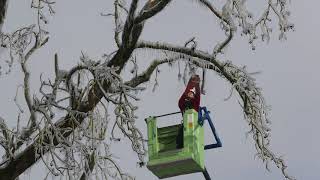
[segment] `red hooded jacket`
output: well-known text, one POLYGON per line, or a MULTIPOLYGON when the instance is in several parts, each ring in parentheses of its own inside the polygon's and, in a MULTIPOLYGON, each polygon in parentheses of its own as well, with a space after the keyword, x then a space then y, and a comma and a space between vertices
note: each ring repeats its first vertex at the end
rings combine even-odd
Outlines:
POLYGON ((187 107, 187 103, 191 103, 191 107, 198 112, 199 111, 200 101, 200 79, 198 75, 193 75, 190 79, 184 92, 180 98, 178 104, 181 112, 183 112, 185 111, 187 107), (194 94, 194 98, 191 99, 187 96, 189 92, 193 92, 194 94))

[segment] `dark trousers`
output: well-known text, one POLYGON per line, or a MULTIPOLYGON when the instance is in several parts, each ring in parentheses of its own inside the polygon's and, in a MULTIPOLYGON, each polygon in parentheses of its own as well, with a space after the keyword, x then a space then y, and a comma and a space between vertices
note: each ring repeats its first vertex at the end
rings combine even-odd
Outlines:
POLYGON ((182 123, 179 128, 176 140, 176 148, 179 149, 183 148, 183 144, 184 146, 183 141, 184 128, 182 123))

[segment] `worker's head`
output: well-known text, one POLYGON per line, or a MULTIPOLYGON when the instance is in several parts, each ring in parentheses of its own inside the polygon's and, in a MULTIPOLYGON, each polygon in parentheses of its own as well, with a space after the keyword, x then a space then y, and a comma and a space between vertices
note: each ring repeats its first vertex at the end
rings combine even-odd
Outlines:
POLYGON ((195 74, 193 74, 190 79, 192 82, 196 83, 200 83, 200 79, 199 75, 195 74))

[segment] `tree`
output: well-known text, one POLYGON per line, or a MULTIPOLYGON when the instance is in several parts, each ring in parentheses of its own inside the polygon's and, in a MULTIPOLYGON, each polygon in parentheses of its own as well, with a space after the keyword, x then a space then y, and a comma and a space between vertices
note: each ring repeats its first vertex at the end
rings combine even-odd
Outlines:
MULTIPOLYGON (((205 0, 195 1, 209 11, 216 20, 220 22, 221 29, 226 35, 225 40, 215 45, 211 54, 198 48, 196 39, 192 37, 182 45, 176 45, 163 42, 153 42, 145 41, 140 38, 146 22, 163 11, 173 0, 126 1, 117 0, 113 1, 114 12, 101 15, 114 19, 115 30, 114 37, 115 51, 108 54, 104 54, 100 60, 94 60, 82 52, 80 63, 69 70, 62 69, 59 65, 58 54, 54 58, 55 64, 53 68, 55 72, 55 79, 45 80, 40 76, 39 95, 32 96, 30 90, 30 74, 28 63, 36 51, 40 51, 49 40, 49 30, 47 30, 48 16, 53 15, 55 2, 46 0, 32 0, 31 8, 36 14, 38 23, 23 27, 11 33, 1 32, 1 42, 3 47, 8 49, 10 59, 7 63, 9 73, 14 62, 19 63, 24 76, 23 83, 23 94, 28 112, 24 112, 22 107, 16 102, 22 114, 28 115, 27 119, 17 118, 17 127, 10 130, 5 122, 9 121, 0 117, 0 143, 4 151, 4 155, 0 165, 0 179, 14 179, 40 160, 46 165, 50 173, 57 176, 65 175, 72 176, 78 179, 85 179, 95 170, 103 175, 130 179, 132 177, 122 172, 111 157, 106 140, 109 136, 114 140, 118 140, 113 133, 115 128, 119 128, 126 137, 131 141, 133 149, 143 165, 146 150, 142 133, 135 125, 136 117, 135 113, 138 107, 134 103, 140 99, 134 94, 144 90, 140 85, 149 81, 153 74, 158 75, 158 67, 164 64, 185 63, 185 73, 180 76, 186 79, 189 74, 203 69, 203 92, 206 76, 206 70, 212 70, 220 77, 230 83, 232 92, 236 91, 242 101, 241 105, 256 147, 258 157, 265 163, 267 168, 268 162, 272 162, 280 168, 285 178, 294 179, 285 172, 286 166, 284 160, 269 149, 270 136, 268 113, 269 109, 259 88, 250 74, 245 67, 238 67, 230 61, 223 61, 222 55, 226 47, 230 44, 238 32, 249 39, 249 43, 254 51, 254 43, 259 39, 266 41, 270 40, 272 21, 278 21, 279 39, 285 39, 288 31, 293 29, 293 25, 288 20, 289 14, 287 0, 269 0, 257 20, 247 9, 247 2, 243 0, 226 0, 223 5, 205 0), (161 57, 156 58, 144 71, 138 71, 138 60, 134 54, 145 52, 138 49, 152 49, 162 53, 161 57), (115 122, 110 133, 106 133, 110 119, 109 111, 114 110, 115 122), (130 70, 132 74, 132 79, 127 81, 122 77, 131 62, 134 68, 130 70), (222 6, 221 11, 216 7, 222 6), (113 167, 105 169, 107 165, 113 167)), ((1 1, 1 23, 5 17, 6 1, 1 1)))

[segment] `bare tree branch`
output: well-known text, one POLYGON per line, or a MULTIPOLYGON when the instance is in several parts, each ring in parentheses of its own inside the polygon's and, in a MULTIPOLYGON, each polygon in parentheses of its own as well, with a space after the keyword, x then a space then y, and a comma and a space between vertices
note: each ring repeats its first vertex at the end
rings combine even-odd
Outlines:
POLYGON ((205 60, 213 64, 219 69, 219 73, 221 73, 232 83, 236 81, 235 79, 231 78, 228 74, 224 73, 223 67, 223 63, 217 60, 214 56, 200 50, 194 50, 190 48, 179 46, 171 45, 167 43, 155 43, 143 41, 137 43, 137 48, 148 48, 161 50, 172 51, 170 52, 181 53, 190 56, 205 60))

